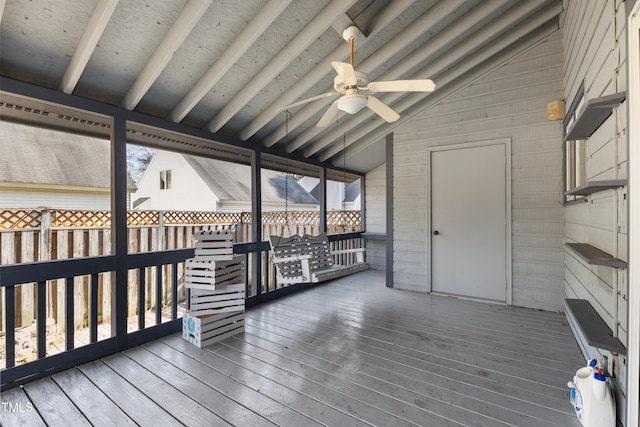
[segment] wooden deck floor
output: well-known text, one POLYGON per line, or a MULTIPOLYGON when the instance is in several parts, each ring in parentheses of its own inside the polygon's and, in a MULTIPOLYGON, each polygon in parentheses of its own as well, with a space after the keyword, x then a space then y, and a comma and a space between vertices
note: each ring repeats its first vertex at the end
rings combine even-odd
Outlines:
POLYGON ((367 271, 309 289, 246 311, 246 332, 201 350, 175 335, 2 393, 2 426, 134 425, 253 426, 407 426, 411 425, 434 426, 464 425, 487 426, 580 426, 568 400, 566 383, 584 362, 563 315, 384 288, 384 272, 367 271))

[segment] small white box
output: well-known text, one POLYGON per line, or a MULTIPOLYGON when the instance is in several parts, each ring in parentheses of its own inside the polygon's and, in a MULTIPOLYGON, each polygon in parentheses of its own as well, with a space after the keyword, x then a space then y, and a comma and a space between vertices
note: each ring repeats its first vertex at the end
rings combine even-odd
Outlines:
POLYGON ((190 289, 190 311, 192 315, 201 316, 226 312, 245 311, 245 286, 243 282, 242 284, 228 285, 213 292, 208 290, 194 289, 190 289))
POLYGON ((206 261, 201 261, 199 257, 186 260, 185 267, 185 285, 187 288, 208 290, 213 291, 222 286, 244 283, 244 255, 235 255, 231 261, 216 261, 212 262, 206 261))
POLYGON ((229 261, 233 259, 233 245, 235 238, 235 232, 232 230, 213 230, 209 231, 204 231, 196 233, 195 237, 196 241, 195 250, 196 259, 199 261, 229 261))
POLYGON ((189 312, 184 313, 183 322, 182 335, 185 340, 201 348, 237 334, 244 332, 244 311, 237 311, 235 312, 223 313, 205 316, 195 316, 189 312))

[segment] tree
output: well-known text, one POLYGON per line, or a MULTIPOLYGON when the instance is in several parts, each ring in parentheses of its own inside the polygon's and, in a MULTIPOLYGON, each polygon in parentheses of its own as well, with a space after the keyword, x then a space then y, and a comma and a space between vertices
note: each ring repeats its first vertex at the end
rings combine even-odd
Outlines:
POLYGON ((127 169, 132 178, 135 182, 137 184, 145 171, 155 153, 156 150, 152 148, 132 145, 127 145, 127 169))

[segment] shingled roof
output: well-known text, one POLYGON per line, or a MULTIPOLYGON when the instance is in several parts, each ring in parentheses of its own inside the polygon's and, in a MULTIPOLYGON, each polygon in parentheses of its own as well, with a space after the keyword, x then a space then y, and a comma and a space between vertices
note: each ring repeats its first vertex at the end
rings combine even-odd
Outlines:
MULTIPOLYGON (((110 141, 106 140, 1 121, 0 129, 0 182, 53 185, 96 188, 111 188, 110 141)), ((128 188, 135 191, 136 185, 128 175, 128 188)))
MULTIPOLYGON (((251 200, 251 170, 249 166, 218 160, 188 155, 182 155, 218 198, 222 200, 251 200)), ((275 202, 284 203, 287 191, 289 203, 302 204, 317 204, 318 200, 306 191, 299 183, 292 179, 288 178, 288 189, 286 189, 286 175, 277 171, 262 169, 262 201, 267 202, 275 202)))

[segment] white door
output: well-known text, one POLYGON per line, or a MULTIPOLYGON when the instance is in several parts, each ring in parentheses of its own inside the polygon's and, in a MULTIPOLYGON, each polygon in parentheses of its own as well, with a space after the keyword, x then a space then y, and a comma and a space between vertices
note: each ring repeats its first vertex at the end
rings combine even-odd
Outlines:
POLYGON ((437 292, 507 302, 507 178, 506 143, 475 146, 463 148, 439 149, 430 151, 431 187, 431 290, 437 292))

